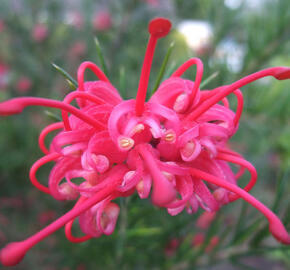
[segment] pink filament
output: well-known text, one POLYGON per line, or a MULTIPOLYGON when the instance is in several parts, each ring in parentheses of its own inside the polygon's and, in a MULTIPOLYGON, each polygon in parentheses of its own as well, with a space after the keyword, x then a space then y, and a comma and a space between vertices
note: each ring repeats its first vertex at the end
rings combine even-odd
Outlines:
POLYGON ((240 118, 242 114, 243 109, 243 105, 244 101, 243 100, 243 96, 242 92, 238 89, 239 90, 235 90, 234 93, 236 95, 237 99, 237 107, 235 117, 233 121, 235 126, 239 123, 240 118))
MULTIPOLYGON (((218 147, 218 151, 221 153, 224 153, 232 155, 238 157, 242 158, 242 156, 240 154, 229 149, 223 148, 218 147)), ((238 179, 244 174, 246 168, 240 165, 239 171, 235 174, 235 178, 238 179)))
MULTIPOLYGON (((219 152, 217 156, 217 159, 220 159, 229 162, 237 164, 245 168, 250 172, 251 176, 250 182, 244 187, 245 192, 246 191, 250 191, 252 189, 255 184, 257 180, 257 174, 256 170, 252 164, 245 160, 236 156, 230 155, 225 153, 221 153, 219 152)), ((230 201, 233 201, 239 198, 237 195, 235 195, 230 198, 230 201)))
POLYGON ((269 225, 269 229, 273 236, 279 241, 285 244, 290 244, 290 237, 288 233, 282 223, 276 215, 263 204, 254 197, 239 187, 233 184, 229 183, 203 171, 196 169, 192 168, 190 169, 192 176, 197 177, 203 180, 221 187, 235 193, 249 203, 258 210, 268 219, 269 225))
MULTIPOLYGON (((75 91, 76 92, 72 92, 66 96, 63 102, 67 104, 69 104, 76 98, 80 98, 92 101, 93 102, 97 105, 105 104, 105 102, 101 99, 95 96, 85 92, 75 91)), ((72 130, 71 129, 68 117, 68 112, 66 111, 62 111, 62 116, 64 125, 66 130, 68 131, 72 130)))
POLYGON ((97 129, 103 129, 104 125, 98 121, 87 115, 83 113, 83 112, 72 106, 59 101, 41 98, 25 97, 26 98, 22 97, 18 98, 14 98, 4 102, 0 103, 0 115, 9 115, 14 114, 21 113, 24 108, 28 106, 43 106, 56 108, 60 109, 65 110, 70 113, 73 114, 83 121, 97 129))
POLYGON ((223 86, 221 91, 217 92, 217 94, 211 97, 205 101, 199 106, 190 114, 186 117, 188 121, 193 121, 195 120, 206 111, 215 104, 231 93, 245 85, 264 77, 268 76, 272 76, 276 78, 277 79, 282 80, 290 78, 290 68, 282 67, 274 67, 272 68, 268 68, 252 74, 245 77, 237 81, 232 84, 225 87, 224 88, 223 86))
POLYGON ((180 77, 187 69, 193 65, 196 65, 197 69, 196 73, 196 77, 192 91, 189 97, 190 102, 192 102, 194 99, 197 93, 202 79, 203 71, 203 65, 202 61, 198 58, 193 58, 191 59, 190 59, 180 66, 171 76, 172 77, 180 77))
POLYGON ((231 107, 229 105, 229 102, 227 98, 226 97, 222 99, 222 101, 225 107, 227 108, 231 107))
MULTIPOLYGON (((84 91, 84 73, 87 68, 91 69, 100 80, 110 83, 109 79, 106 76, 100 68, 92 62, 88 61, 85 61, 79 66, 77 74, 78 84, 78 90, 80 91, 84 91)), ((81 106, 85 106, 85 102, 81 101, 81 106)))
POLYGON ((31 167, 29 175, 31 182, 36 188, 45 193, 50 194, 50 191, 48 187, 46 187, 39 183, 36 177, 36 173, 38 169, 42 166, 47 163, 55 160, 61 156, 59 153, 52 153, 50 154, 49 154, 36 161, 31 167))
POLYGON ((120 180, 105 187, 93 196, 81 204, 76 208, 74 208, 52 223, 34 235, 21 242, 13 242, 5 246, 0 252, 0 262, 5 266, 11 266, 15 265, 21 261, 25 255, 27 251, 39 242, 54 232, 62 227, 67 223, 72 220, 91 207, 104 199, 111 194, 120 183, 120 180))
POLYGON ((49 125, 42 130, 40 134, 38 142, 39 142, 39 146, 42 151, 44 154, 48 154, 49 152, 49 151, 45 145, 45 139, 48 134, 53 131, 59 129, 63 128, 63 122, 56 122, 58 123, 54 123, 50 125, 49 125))

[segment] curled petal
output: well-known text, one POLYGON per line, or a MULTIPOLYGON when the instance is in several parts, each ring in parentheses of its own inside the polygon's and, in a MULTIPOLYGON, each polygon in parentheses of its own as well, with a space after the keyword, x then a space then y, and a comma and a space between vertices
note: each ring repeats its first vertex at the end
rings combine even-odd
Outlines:
POLYGON ((120 119, 125 115, 128 113, 133 111, 134 110, 135 100, 127 100, 129 101, 125 101, 117 105, 113 110, 108 120, 108 129, 110 136, 115 143, 118 144, 117 142, 120 135, 121 135, 119 129, 118 131, 119 123, 120 119))
MULTIPOLYGON (((152 96, 150 99, 150 102, 161 104, 176 111, 178 113, 184 113, 188 108, 189 102, 190 104, 189 96, 195 84, 191 81, 176 77, 171 77, 163 82, 158 89, 152 96)), ((193 104, 196 105, 199 100, 199 94, 198 92, 193 104)))
POLYGON ((167 209, 168 213, 172 216, 175 216, 182 212, 185 207, 185 204, 181 204, 180 206, 173 208, 168 207, 167 209))
POLYGON ((166 128, 168 129, 172 129, 176 132, 175 133, 179 135, 180 131, 180 122, 178 117, 176 113, 175 112, 160 104, 151 102, 148 102, 147 107, 151 113, 152 113, 156 116, 158 116, 166 119, 167 121, 165 124, 166 128))
POLYGON ((182 175, 180 176, 188 175, 189 169, 187 167, 181 166, 178 164, 174 162, 162 162, 160 161, 159 160, 158 165, 162 171, 165 171, 172 174, 177 175, 182 175))
POLYGON ((65 145, 69 145, 77 143, 84 142, 88 141, 89 139, 93 134, 93 130, 89 131, 84 130, 80 129, 80 130, 67 131, 63 131, 57 134, 54 138, 52 142, 50 147, 50 151, 53 152, 55 151, 60 153, 65 145))
POLYGON ((203 208, 207 211, 216 211, 219 209, 219 205, 218 203, 213 196, 206 185, 204 184, 202 180, 194 180, 194 191, 195 195, 201 206, 203 208))
POLYGON ((189 141, 198 137, 199 135, 199 125, 196 125, 188 129, 179 136, 178 141, 178 145, 179 147, 183 146, 189 141))
POLYGON ((212 158, 216 157, 217 153, 216 145, 208 138, 202 138, 201 140, 200 138, 200 143, 208 152, 211 158, 212 158))
POLYGON ((108 131, 104 131, 96 133, 92 136, 89 142, 88 147, 88 152, 92 154, 105 156, 110 162, 110 164, 116 163, 120 164, 121 163, 126 159, 127 153, 119 150, 111 139, 109 134, 108 131))
POLYGON ((136 184, 136 189, 140 198, 143 199, 147 198, 149 196, 152 184, 152 179, 149 174, 144 174, 141 178, 141 179, 137 185, 136 184))
MULTIPOLYGON (((110 83, 102 81, 92 81, 90 82, 85 82, 84 84, 84 88, 85 92, 87 92, 99 98, 105 102, 106 104, 110 104, 114 106, 123 101, 119 93, 110 83)), ((89 101, 88 104, 90 104, 89 101)))
POLYGON ((97 226, 96 221, 97 211, 99 210, 101 202, 92 207, 80 215, 79 220, 80 227, 83 233, 92 237, 99 237, 103 234, 102 233, 99 227, 97 226))
POLYGON ((197 139, 196 141, 194 139, 186 143, 184 147, 180 149, 180 153, 183 161, 189 162, 192 161, 197 158, 201 151, 201 146, 197 139))
POLYGON ((71 170, 81 169, 79 161, 79 158, 65 157, 63 157, 63 158, 57 161, 57 162, 52 169, 49 176, 49 189, 51 194, 55 199, 60 200, 67 200, 74 199, 78 196, 78 192, 75 191, 68 183, 64 183, 60 185, 61 180, 64 178, 66 173, 71 170))
POLYGON ((97 225, 101 233, 108 235, 112 234, 114 231, 115 227, 119 214, 120 210, 119 206, 115 203, 113 203, 109 202, 111 203, 101 205, 101 206, 99 210, 97 213, 97 225))
POLYGON ((141 175, 140 171, 129 171, 124 175, 122 184, 118 187, 118 191, 123 192, 125 192, 135 187, 140 180, 141 179, 141 175))
POLYGON ((175 208, 177 211, 181 209, 180 206, 181 206, 185 207, 187 204, 190 198, 193 194, 193 182, 191 177, 187 175, 182 177, 177 177, 177 181, 176 188, 180 194, 181 195, 181 199, 182 200, 178 199, 171 203, 166 206, 167 208, 172 210, 172 212, 175 208))
POLYGON ((87 145, 86 143, 75 143, 75 144, 68 146, 64 147, 61 152, 62 155, 65 156, 76 156, 76 157, 80 156, 85 149, 86 149, 87 145))

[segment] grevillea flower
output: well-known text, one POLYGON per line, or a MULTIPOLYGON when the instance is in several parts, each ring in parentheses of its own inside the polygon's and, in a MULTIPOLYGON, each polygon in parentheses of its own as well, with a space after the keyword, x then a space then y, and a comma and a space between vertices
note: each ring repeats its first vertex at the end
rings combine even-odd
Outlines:
POLYGON ((41 23, 35 24, 32 30, 32 33, 31 33, 33 40, 39 43, 43 41, 47 38, 48 34, 48 29, 46 25, 41 23))
POLYGON ((109 11, 107 10, 103 10, 96 13, 93 18, 93 26, 95 30, 100 31, 105 31, 111 28, 112 24, 112 17, 109 11))
POLYGON ((68 57, 71 58, 75 59, 80 57, 84 55, 86 53, 87 49, 86 43, 82 41, 78 41, 74 43, 73 43, 71 47, 69 48, 68 53, 68 57))
POLYGON ((1 18, 0 21, 0 33, 4 31, 5 29, 5 24, 3 20, 1 18))
POLYGON ((110 235, 114 231, 120 209, 114 201, 117 197, 130 196, 136 191, 141 199, 150 197, 154 205, 166 208, 169 214, 176 215, 185 209, 190 214, 196 212, 199 207, 209 212, 215 212, 223 205, 241 198, 260 211, 268 219, 270 231, 277 240, 285 244, 290 244, 290 237, 278 217, 249 193, 256 181, 257 175, 255 168, 239 154, 227 147, 227 141, 237 130, 243 107, 243 96, 239 88, 263 77, 270 76, 282 80, 290 78, 290 67, 275 67, 262 70, 230 84, 210 90, 200 90, 200 83, 202 79, 203 65, 199 59, 193 58, 187 61, 174 72, 171 77, 163 82, 149 101, 145 102, 153 55, 158 40, 169 33, 172 24, 167 19, 158 18, 151 21, 148 28, 150 35, 139 82, 136 100, 123 100, 104 73, 93 63, 85 62, 80 65, 77 76, 79 88, 65 97, 63 101, 29 97, 16 98, 0 103, 0 112, 2 116, 21 113, 26 106, 44 106, 62 109, 62 121, 47 126, 40 134, 39 145, 45 155, 34 163, 30 171, 30 177, 32 184, 45 193, 49 194, 58 200, 77 200, 74 208, 33 236, 23 241, 10 243, 1 250, 0 260, 5 265, 13 265, 18 263, 29 249, 55 231, 64 226, 66 236, 70 241, 78 243, 103 234, 110 235), (37 169, 49 162, 56 162, 49 175, 48 187, 39 183, 36 177, 37 169), (197 65, 197 71, 195 81, 184 79, 180 76, 193 65, 197 65), (85 235, 81 237, 72 236, 71 228, 75 218, 79 218, 80 228, 85 235), (238 187, 238 180, 247 169, 251 175, 249 182, 244 188, 238 187), (84 82, 84 71, 90 68, 100 80, 84 82), (237 97, 237 111, 231 110, 227 96, 232 93, 237 97), (49 148, 44 144, 47 134, 56 130, 60 130, 52 141, 49 148), (240 169, 236 174, 232 170, 229 164, 236 164, 240 169), (74 99, 78 103, 78 108, 69 105, 74 99))
POLYGON ((24 76, 20 78, 19 79, 17 82, 16 86, 16 90, 20 93, 24 93, 28 92, 31 88, 32 84, 31 80, 27 77, 24 76))
POLYGON ((9 77, 10 69, 7 65, 1 62, 1 59, 0 62, 0 91, 3 90, 5 90, 7 86, 9 81, 9 77))

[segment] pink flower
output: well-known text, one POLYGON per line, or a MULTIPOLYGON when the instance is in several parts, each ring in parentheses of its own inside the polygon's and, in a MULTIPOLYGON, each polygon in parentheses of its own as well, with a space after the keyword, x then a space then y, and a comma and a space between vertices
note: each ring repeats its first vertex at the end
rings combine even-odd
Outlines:
POLYGON ((95 14, 93 20, 93 26, 95 30, 100 31, 105 31, 111 28, 112 24, 112 17, 109 11, 105 10, 102 10, 95 14))
POLYGON ((209 253, 218 245, 219 241, 220 240, 218 236, 213 236, 210 240, 210 242, 206 248, 205 250, 208 254, 209 253))
POLYGON ((165 255, 168 257, 172 257, 176 252, 176 251, 178 248, 180 244, 180 240, 176 239, 178 238, 174 238, 169 241, 169 242, 166 246, 164 252, 165 250, 165 255))
POLYGON ((196 226, 201 229, 206 229, 210 226, 212 222, 215 218, 216 217, 216 213, 214 212, 205 212, 203 213, 202 213, 200 217, 197 219, 196 226))
POLYGON ((120 209, 114 201, 117 197, 131 196, 135 191, 141 199, 149 198, 150 192, 153 205, 166 208, 169 214, 176 215, 185 209, 190 214, 197 212, 199 206, 208 212, 215 212, 223 205, 241 198, 248 202, 257 209, 268 219, 270 231, 277 240, 290 245, 290 236, 277 216, 249 193, 256 181, 257 175, 255 168, 240 155, 227 147, 227 141, 236 133, 243 106, 243 96, 239 88, 262 77, 269 76, 282 80, 290 78, 290 68, 284 67, 268 68, 248 76, 229 85, 221 86, 212 90, 200 90, 200 83, 202 79, 203 65, 199 59, 192 58, 179 67, 170 78, 164 81, 149 101, 145 102, 152 61, 157 41, 169 33, 172 24, 167 19, 158 18, 151 21, 148 28, 150 36, 141 73, 136 100, 123 100, 104 73, 92 62, 83 62, 78 69, 78 89, 65 97, 63 101, 29 97, 16 98, 0 103, 0 116, 21 113, 26 106, 44 106, 62 109, 62 121, 47 126, 40 134, 39 145, 45 155, 34 163, 30 171, 30 180, 37 188, 59 200, 73 200, 78 199, 73 209, 33 236, 21 242, 12 242, 2 249, 0 259, 4 265, 14 265, 20 261, 28 250, 44 238, 65 225, 65 233, 68 240, 77 243, 105 234, 109 235, 114 232, 120 209), (36 176, 37 169, 49 162, 56 162, 49 175, 48 187, 38 183, 36 176), (193 65, 197 66, 196 80, 192 81, 181 78, 182 74, 193 65), (84 236, 74 237, 71 232, 72 225, 77 216, 84 236), (247 169, 252 177, 243 189, 238 186, 238 180, 247 169), (90 68, 100 80, 84 82, 84 71, 90 68), (226 97, 232 93, 237 97, 237 110, 233 111, 226 97), (54 130, 59 130, 48 148, 44 143, 46 135, 54 130), (231 170, 230 163, 240 168, 236 174, 231 170), (79 108, 69 105, 74 99, 77 103, 79 108), (82 183, 76 183, 75 179, 83 179, 82 183))
POLYGON ((32 30, 32 36, 33 40, 34 40, 39 43, 43 41, 47 38, 48 34, 48 29, 46 25, 41 23, 37 23, 39 24, 35 24, 32 30))
POLYGON ((85 265, 86 264, 80 264, 78 265, 76 270, 86 270, 87 269, 85 265))
POLYGON ((24 77, 21 77, 18 81, 16 85, 16 88, 19 93, 24 93, 28 92, 31 88, 32 84, 31 80, 29 78, 22 76, 24 77))
POLYGON ((145 0, 146 3, 150 6, 154 8, 158 7, 160 5, 159 0, 145 0))
POLYGON ((1 229, 0 231, 0 243, 7 241, 6 240, 6 236, 5 235, 2 231, 1 229))
MULTIPOLYGON (((193 248, 197 248, 204 244, 205 238, 205 234, 203 233, 196 233, 192 240, 192 244, 193 248)), ((219 238, 218 236, 213 236, 209 241, 208 245, 206 246, 205 251, 206 253, 210 253, 218 244, 220 239, 219 238)))
POLYGON ((76 11, 74 12, 72 12, 68 14, 68 19, 70 24, 74 26, 75 28, 79 30, 83 28, 84 24, 84 18, 82 14, 80 12, 76 11))
POLYGON ((205 237, 204 233, 197 233, 197 235, 196 233, 192 239, 192 245, 194 248, 197 247, 201 246, 204 243, 205 237))
POLYGON ((82 56, 86 53, 87 47, 86 48, 86 43, 82 41, 78 41, 74 43, 73 43, 68 52, 69 59, 70 58, 77 58, 82 56))
POLYGON ((4 31, 5 29, 5 25, 4 21, 0 19, 0 33, 4 31))
POLYGON ((0 208, 5 207, 9 207, 21 209, 24 205, 24 203, 22 199, 18 197, 12 197, 8 198, 4 197, 0 199, 0 208))
POLYGON ((9 75, 10 68, 5 64, 0 62, 0 90, 6 89, 7 85, 8 85, 9 75))
POLYGON ((43 225, 49 222, 50 221, 54 220, 56 217, 56 212, 52 210, 47 210, 49 211, 45 211, 38 215, 38 222, 43 225))

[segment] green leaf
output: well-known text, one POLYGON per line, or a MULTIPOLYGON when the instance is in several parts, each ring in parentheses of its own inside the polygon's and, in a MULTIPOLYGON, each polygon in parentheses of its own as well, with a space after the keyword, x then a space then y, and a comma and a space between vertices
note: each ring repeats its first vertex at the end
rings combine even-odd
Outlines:
POLYGON ((166 68, 170 57, 173 49, 174 47, 174 43, 172 42, 169 47, 166 54, 161 66, 161 68, 158 75, 156 82, 153 89, 152 94, 155 93, 155 92, 158 88, 162 79, 163 79, 166 68))
POLYGON ((46 110, 43 112, 50 118, 54 121, 60 122, 59 121, 61 122, 62 120, 60 116, 50 111, 46 110))
POLYGON ((65 70, 54 63, 52 63, 52 66, 63 76, 69 81, 70 81, 71 84, 74 85, 75 89, 76 87, 77 89, 78 85, 77 81, 73 79, 71 75, 65 71, 65 70))
POLYGON ((257 268, 249 266, 239 261, 237 257, 235 256, 233 256, 229 259, 230 261, 233 265, 238 267, 239 269, 246 270, 258 270, 257 268))
POLYGON ((103 54, 101 49, 100 44, 96 36, 94 39, 94 41, 96 46, 97 54, 99 58, 101 66, 102 69, 106 76, 107 74, 108 76, 108 71, 107 66, 104 59, 103 54))
POLYGON ((122 94, 123 98, 126 98, 125 94, 126 94, 125 88, 126 88, 125 72, 125 70, 124 66, 121 66, 119 73, 119 85, 120 93, 122 94))
POLYGON ((141 237, 145 237, 157 235, 161 233, 162 231, 162 229, 158 227, 151 227, 147 228, 139 228, 127 230, 127 236, 130 237, 135 237, 133 236, 141 237))
POLYGON ((71 90, 73 91, 77 89, 77 88, 70 80, 66 79, 67 83, 68 83, 71 90))
POLYGON ((238 235, 236 237, 232 243, 232 245, 236 245, 241 243, 243 242, 252 236, 253 233, 257 231, 257 229, 260 225, 260 224, 263 219, 264 218, 259 217, 259 218, 255 220, 252 224, 247 227, 242 231, 240 231, 238 235))
POLYGON ((273 212, 277 212, 278 209, 281 203, 284 191, 285 191, 286 181, 288 178, 288 172, 283 170, 278 178, 276 191, 274 203, 272 208, 273 212))
POLYGON ((231 242, 232 244, 236 242, 236 241, 239 237, 240 232, 242 231, 244 226, 246 213, 248 208, 248 204, 247 203, 243 201, 242 204, 242 206, 240 214, 236 225, 235 228, 234 234, 231 242))
POLYGON ((201 81, 200 88, 202 88, 206 85, 208 84, 219 75, 219 71, 217 71, 215 72, 207 78, 202 82, 201 81))

